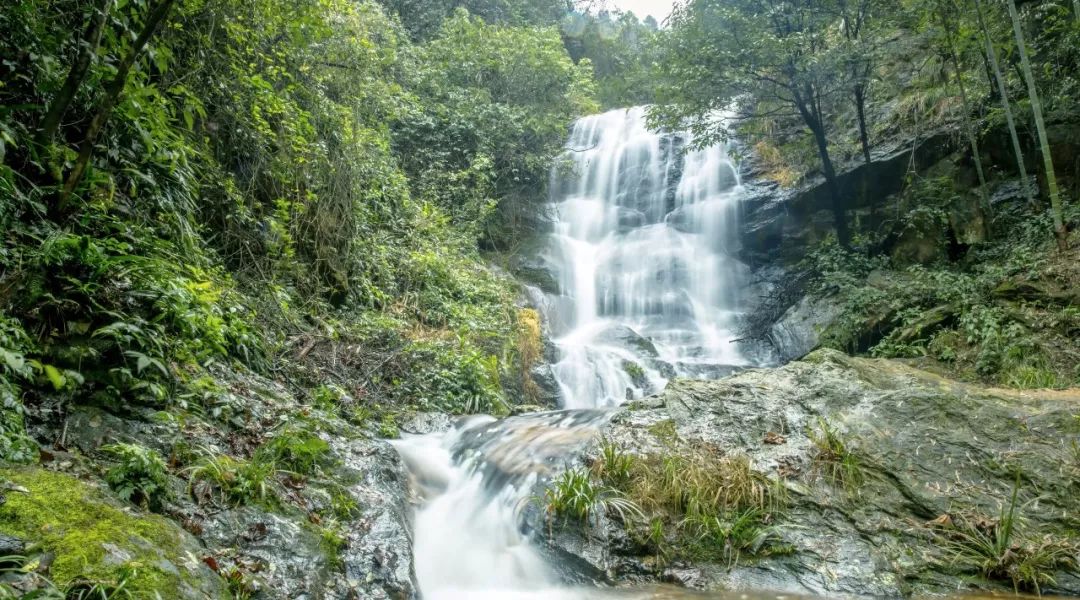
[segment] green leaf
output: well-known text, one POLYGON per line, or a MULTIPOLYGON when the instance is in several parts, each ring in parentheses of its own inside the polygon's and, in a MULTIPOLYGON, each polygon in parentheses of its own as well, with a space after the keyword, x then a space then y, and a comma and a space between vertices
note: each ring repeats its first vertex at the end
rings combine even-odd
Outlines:
POLYGON ((43 369, 46 376, 57 391, 61 390, 65 387, 67 380, 65 376, 55 366, 46 364, 47 365, 43 365, 43 369))

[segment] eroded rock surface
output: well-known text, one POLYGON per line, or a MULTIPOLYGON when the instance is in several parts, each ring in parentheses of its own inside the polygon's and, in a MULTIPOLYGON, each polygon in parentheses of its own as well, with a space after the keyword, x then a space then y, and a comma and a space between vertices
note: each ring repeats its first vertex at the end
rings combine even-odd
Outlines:
MULTIPOLYGON (((1020 480, 1019 509, 1022 524, 1013 539, 1071 544, 1074 555, 1080 524, 1080 458, 1074 449, 1080 438, 1080 391, 1006 391, 962 384, 893 361, 852 358, 834 351, 818 350, 802 360, 776 369, 749 370, 719 381, 673 381, 663 393, 623 407, 606 433, 608 440, 637 456, 708 447, 730 456, 747 455, 755 469, 787 486, 788 506, 775 517, 778 535, 791 552, 770 557, 741 559, 734 565, 660 560, 618 520, 602 516, 594 527, 556 526, 548 540, 549 550, 589 577, 624 583, 662 581, 703 589, 770 589, 794 593, 879 595, 890 596, 955 591, 971 587, 1012 589, 1007 579, 992 581, 962 570, 941 526, 956 520, 985 518, 989 528, 1009 501, 1014 482, 1020 480), (864 478, 852 490, 828 481, 813 462, 817 447, 812 437, 823 422, 835 430, 857 457, 864 478)), ((1080 576, 1074 568, 1055 568, 1041 590, 1080 595, 1080 576)), ((585 462, 599 460, 599 448, 592 449, 585 462)))

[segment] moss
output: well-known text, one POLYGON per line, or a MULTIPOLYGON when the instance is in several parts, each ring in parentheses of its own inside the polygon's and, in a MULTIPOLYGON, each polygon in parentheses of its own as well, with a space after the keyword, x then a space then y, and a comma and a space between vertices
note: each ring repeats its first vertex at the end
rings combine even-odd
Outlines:
POLYGON ((657 422, 650 426, 648 432, 664 444, 670 444, 678 440, 678 435, 676 425, 674 421, 670 419, 667 419, 657 422))
POLYGON ((11 493, 0 510, 0 531, 40 545, 44 551, 56 553, 50 574, 60 587, 79 579, 108 582, 117 580, 126 568, 135 568, 135 575, 128 580, 128 589, 138 597, 157 591, 168 591, 172 597, 223 597, 221 582, 209 569, 197 561, 198 546, 173 523, 158 515, 143 515, 121 509, 101 491, 71 476, 35 468, 0 469, 0 478, 27 489, 28 493, 11 493))
POLYGON ((532 377, 531 370, 541 360, 543 348, 541 320, 539 313, 536 310, 529 308, 521 308, 517 314, 517 329, 516 352, 519 365, 522 390, 526 403, 538 403, 542 392, 532 377))

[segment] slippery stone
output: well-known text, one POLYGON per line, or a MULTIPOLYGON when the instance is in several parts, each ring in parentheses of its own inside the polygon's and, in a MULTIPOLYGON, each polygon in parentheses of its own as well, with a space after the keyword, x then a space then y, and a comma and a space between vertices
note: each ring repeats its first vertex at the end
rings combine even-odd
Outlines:
POLYGON ((817 347, 822 333, 841 314, 841 308, 831 297, 805 296, 788 309, 771 327, 768 333, 768 339, 783 362, 798 359, 817 347))
MULTIPOLYGON (((704 562, 664 566, 639 543, 631 543, 623 524, 605 515, 585 532, 579 527, 556 527, 546 541, 553 555, 568 555, 614 582, 669 582, 710 590, 770 589, 790 593, 902 596, 977 588, 1011 590, 1008 580, 992 582, 960 572, 934 526, 958 515, 985 515, 992 520, 1008 502, 1014 481, 1020 480, 1021 536, 1079 543, 1076 516, 1080 511, 1075 488, 1080 466, 1067 460, 1069 446, 1079 442, 1075 415, 1080 405, 1080 391, 1009 391, 959 383, 896 361, 853 358, 831 350, 819 350, 798 361, 776 369, 751 369, 719 381, 675 380, 664 392, 623 407, 603 436, 635 455, 670 452, 673 444, 656 433, 662 428, 674 433, 680 453, 696 447, 715 448, 726 455, 747 455, 754 469, 785 482, 790 502, 774 521, 791 554, 743 560, 732 566, 704 562), (855 490, 828 481, 815 467, 816 444, 811 433, 827 422, 855 454, 866 476, 855 490)), ((1080 594, 1080 573, 1060 571, 1042 593, 1080 594)), ((595 447, 582 456, 599 456, 595 447)))

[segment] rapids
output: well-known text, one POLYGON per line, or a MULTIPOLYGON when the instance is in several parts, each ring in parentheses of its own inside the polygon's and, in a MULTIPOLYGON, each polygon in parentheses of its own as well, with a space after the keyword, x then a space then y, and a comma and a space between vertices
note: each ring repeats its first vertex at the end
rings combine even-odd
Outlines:
POLYGON ((407 437, 394 443, 410 471, 419 506, 414 519, 414 555, 417 582, 424 599, 454 600, 478 598, 568 600, 583 598, 691 597, 672 590, 606 591, 565 587, 554 565, 548 564, 525 526, 524 511, 543 511, 542 486, 580 449, 597 435, 615 405, 661 389, 670 377, 719 377, 749 362, 732 339, 746 267, 733 258, 741 186, 737 168, 722 145, 686 151, 690 136, 649 131, 643 106, 586 117, 575 124, 563 156, 551 173, 551 206, 556 218, 542 256, 560 286, 536 299, 560 357, 552 369, 565 410, 506 418, 472 417, 462 419, 448 432, 407 437))

